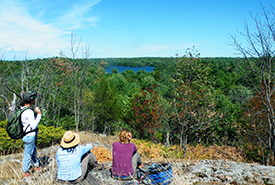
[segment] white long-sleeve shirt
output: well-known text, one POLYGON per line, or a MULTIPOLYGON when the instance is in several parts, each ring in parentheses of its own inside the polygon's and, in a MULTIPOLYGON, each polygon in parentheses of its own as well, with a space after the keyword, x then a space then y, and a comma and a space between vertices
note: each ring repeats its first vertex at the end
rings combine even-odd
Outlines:
MULTIPOLYGON (((21 119, 23 127, 24 132, 27 127, 26 133, 28 131, 30 131, 36 129, 41 119, 41 114, 37 114, 37 116, 35 119, 34 111, 32 109, 28 109, 24 111, 21 115, 21 119), (27 126, 30 125, 29 127, 27 126)), ((29 136, 35 135, 35 132, 31 132, 26 135, 29 136)))

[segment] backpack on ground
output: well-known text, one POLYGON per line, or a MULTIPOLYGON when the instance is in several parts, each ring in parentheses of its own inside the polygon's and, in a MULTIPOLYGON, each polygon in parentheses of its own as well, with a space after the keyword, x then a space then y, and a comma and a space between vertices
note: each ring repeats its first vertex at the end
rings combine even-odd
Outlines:
POLYGON ((138 184, 153 184, 162 185, 166 185, 171 183, 173 179, 172 164, 170 163, 166 163, 158 164, 154 163, 154 164, 147 169, 148 170, 140 169, 140 167, 137 171, 137 177, 139 181, 138 184))
POLYGON ((25 107, 21 109, 20 109, 12 114, 7 121, 7 123, 6 130, 10 138, 16 140, 21 139, 27 134, 31 132, 37 131, 39 129, 36 129, 26 132, 27 128, 30 126, 29 124, 25 130, 23 130, 23 126, 21 122, 21 115, 25 110, 30 109, 32 108, 28 107, 25 107))

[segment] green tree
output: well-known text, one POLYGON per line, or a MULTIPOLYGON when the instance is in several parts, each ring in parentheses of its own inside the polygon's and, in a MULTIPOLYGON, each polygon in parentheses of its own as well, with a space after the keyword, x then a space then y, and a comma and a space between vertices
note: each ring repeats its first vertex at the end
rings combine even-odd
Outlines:
POLYGON ((210 83, 211 79, 208 79, 209 75, 209 69, 200 61, 199 54, 194 47, 192 49, 188 49, 183 57, 178 59, 177 64, 177 72, 175 78, 171 79, 174 84, 175 89, 173 90, 174 95, 172 103, 174 110, 174 118, 177 123, 179 127, 180 133, 180 146, 182 146, 184 151, 184 155, 185 157, 187 144, 188 136, 197 135, 197 142, 201 142, 201 138, 209 136, 206 131, 210 132, 209 128, 213 127, 214 123, 217 121, 219 114, 215 109, 215 92, 210 83))
POLYGON ((113 74, 117 74, 118 72, 119 71, 115 68, 113 68, 111 73, 113 74))
POLYGON ((103 122, 103 129, 100 125, 99 129, 105 134, 106 133, 110 133, 112 124, 116 121, 118 121, 122 112, 122 108, 121 104, 118 100, 116 89, 115 89, 110 86, 110 82, 108 81, 107 77, 103 77, 99 82, 99 83, 95 84, 96 88, 95 89, 95 107, 97 110, 99 122, 103 122))
MULTIPOLYGON (((234 44, 237 49, 243 56, 243 61, 241 66, 244 76, 243 77, 250 86, 256 92, 255 96, 257 96, 261 101, 262 105, 260 111, 265 112, 266 116, 264 119, 266 127, 264 128, 268 130, 268 152, 265 164, 268 165, 273 152, 273 158, 275 155, 275 123, 273 97, 275 90, 275 83, 274 85, 275 77, 275 62, 274 57, 275 49, 274 51, 275 39, 275 14, 274 7, 270 6, 272 7, 268 10, 262 7, 263 12, 260 14, 256 14, 256 16, 251 16, 255 24, 255 28, 249 28, 247 24, 245 26, 245 30, 241 34, 247 42, 245 45, 237 40, 236 36, 231 36, 234 44), (262 18, 258 16, 262 14, 262 18)), ((257 134, 254 135, 257 137, 257 134)))
POLYGON ((152 139, 156 139, 153 133, 161 126, 160 119, 163 113, 162 111, 162 107, 159 103, 159 99, 157 91, 155 90, 156 86, 157 85, 150 86, 148 86, 146 90, 141 90, 141 93, 136 94, 132 102, 133 110, 134 120, 129 123, 133 124, 135 128, 135 130, 138 130, 140 138, 145 139, 151 138, 152 139))

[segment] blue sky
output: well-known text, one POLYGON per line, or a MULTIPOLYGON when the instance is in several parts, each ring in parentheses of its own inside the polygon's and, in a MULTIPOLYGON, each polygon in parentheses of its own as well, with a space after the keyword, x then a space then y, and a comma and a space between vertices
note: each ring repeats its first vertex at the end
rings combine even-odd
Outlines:
POLYGON ((243 31, 245 22, 252 26, 255 24, 251 18, 250 13, 254 14, 262 12, 261 4, 268 9, 270 5, 275 6, 274 0, 154 0, 45 0, 0 0, 0 59, 7 60, 16 60, 42 58, 55 56, 59 56, 61 51, 66 57, 72 57, 70 50, 70 37, 73 30, 74 38, 78 40, 81 37, 81 46, 77 53, 77 57, 81 59, 83 50, 90 45, 91 58, 130 57, 168 57, 177 55, 182 56, 187 48, 194 46, 200 52, 202 57, 235 57, 239 56, 236 51, 234 46, 230 45, 230 34, 236 34, 239 38, 237 30, 243 31))

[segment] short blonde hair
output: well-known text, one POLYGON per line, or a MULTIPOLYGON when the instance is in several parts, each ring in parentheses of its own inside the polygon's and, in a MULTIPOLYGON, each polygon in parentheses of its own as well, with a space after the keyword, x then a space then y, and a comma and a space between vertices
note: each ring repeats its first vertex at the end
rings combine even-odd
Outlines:
POLYGON ((129 141, 128 136, 129 138, 129 130, 127 129, 123 129, 119 132, 119 136, 120 142, 128 142, 129 141))

